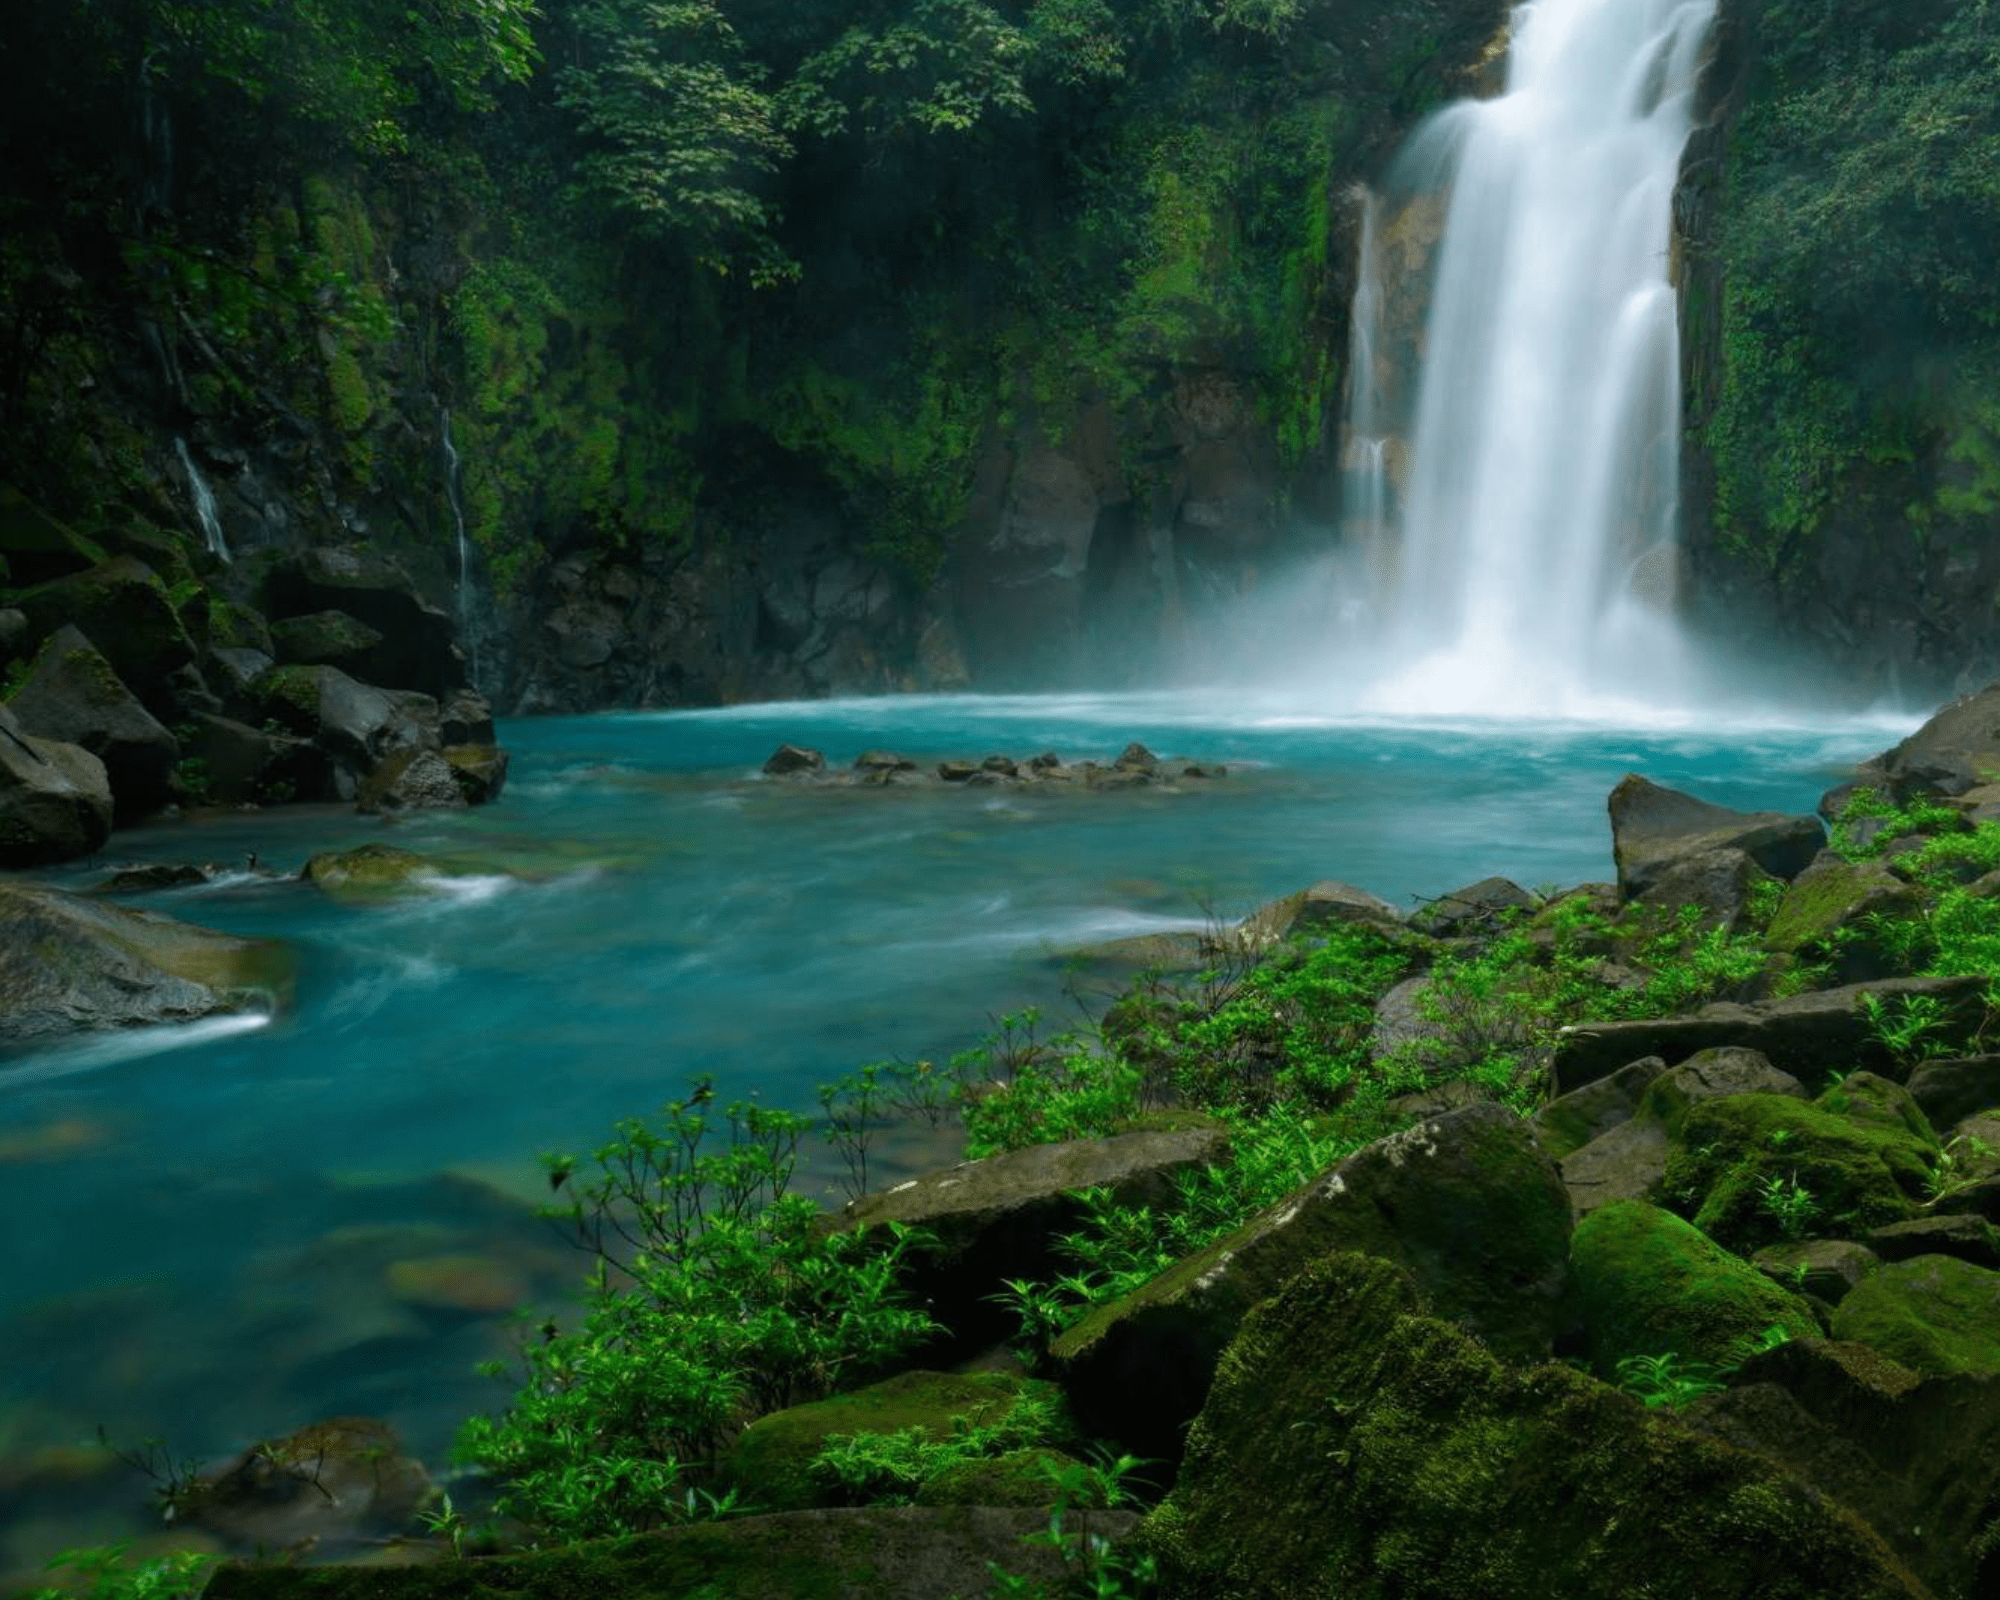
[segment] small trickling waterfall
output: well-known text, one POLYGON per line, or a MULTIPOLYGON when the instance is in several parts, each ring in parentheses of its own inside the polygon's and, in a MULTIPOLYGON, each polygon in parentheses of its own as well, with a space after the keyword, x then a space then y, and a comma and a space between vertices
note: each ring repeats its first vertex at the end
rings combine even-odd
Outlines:
POLYGON ((1676 305, 1668 274, 1671 199, 1714 0, 1532 0, 1516 12, 1504 95, 1450 106, 1416 135, 1390 172, 1386 192, 1445 209, 1429 266, 1431 291, 1412 403, 1387 400, 1377 236, 1386 224, 1371 197, 1365 220, 1347 452, 1350 536, 1370 524, 1379 677, 1368 703, 1376 710, 1565 713, 1608 698, 1652 700, 1671 695, 1681 650, 1670 612, 1677 506, 1679 404, 1676 305), (1406 449, 1394 487, 1378 461, 1406 449))
POLYGON ((174 449, 187 479, 198 523, 201 528, 207 550, 226 564, 232 559, 223 534, 216 501, 210 487, 196 466, 184 438, 177 437, 174 441, 174 449))
POLYGON ((461 495, 461 464, 452 433, 451 413, 448 407, 439 406, 439 431, 445 493, 454 526, 456 555, 455 601, 459 636, 467 655, 469 671, 473 680, 477 682, 477 654, 473 634, 469 570, 470 548, 461 495))

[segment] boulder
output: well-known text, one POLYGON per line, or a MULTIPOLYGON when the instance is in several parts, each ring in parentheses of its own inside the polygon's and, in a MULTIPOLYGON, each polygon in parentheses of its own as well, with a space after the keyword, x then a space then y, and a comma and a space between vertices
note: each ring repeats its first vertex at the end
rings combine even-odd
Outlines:
POLYGON ((1761 1052, 1780 1069, 1813 1086, 1824 1082, 1829 1073, 1856 1066, 1894 1074, 1897 1059, 1875 1032, 1862 1001, 1869 993, 1891 1005, 1905 997, 1931 997, 1941 1004, 1940 1024, 1945 1030, 1969 1032, 1984 1019, 1983 977, 1899 978, 1836 987, 1778 1000, 1751 1003, 1717 1002, 1689 1015, 1657 1019, 1583 1024, 1564 1028, 1557 1037, 1551 1070, 1555 1093, 1563 1095, 1649 1054, 1679 1061, 1705 1048, 1736 1045, 1761 1052))
POLYGON ((1701 913, 1701 926, 1738 932, 1751 922, 1756 899, 1763 886, 1779 882, 1744 849, 1731 846, 1699 850, 1664 862, 1651 875, 1644 892, 1636 897, 1648 905, 1671 908, 1694 907, 1701 913))
POLYGON ((1632 1118, 1653 1081, 1668 1069, 1660 1056, 1647 1056, 1627 1064, 1610 1074, 1542 1105, 1529 1122, 1542 1149, 1558 1161, 1632 1118))
POLYGON ((1424 1305, 1404 1274, 1381 1262, 1343 1254, 1312 1264, 1250 1317, 1223 1359, 1172 1492, 1132 1536, 1131 1548, 1158 1561, 1164 1594, 1247 1600, 1626 1600, 1643 1593, 1725 1600, 1919 1600, 1925 1592, 1864 1525, 1762 1458, 1700 1435, 1561 1364, 1512 1369, 1424 1305))
MULTIPOLYGON (((504 1595, 513 1600, 639 1600, 644 1596, 712 1600, 928 1600, 987 1592, 995 1568, 1054 1587, 1070 1574, 1067 1554, 1023 1541, 1048 1529, 1048 1513, 1042 1509, 973 1506, 841 1508, 757 1515, 666 1528, 646 1537, 599 1542, 435 1567, 364 1567, 224 1566, 208 1581, 206 1600, 440 1600, 440 1578, 468 1600, 477 1594, 504 1595)), ((1101 1512, 1070 1520, 1070 1529, 1110 1540, 1124 1536, 1137 1520, 1130 1512, 1101 1512)))
POLYGON ((1988 1270, 2000 1270, 2000 1234, 1985 1218, 1974 1215, 1930 1215, 1873 1229, 1866 1236, 1867 1247, 1881 1260, 1894 1262, 1932 1254, 1950 1256, 1988 1270))
POLYGON ((28 499, 12 484, 0 483, 0 580, 17 584, 32 584, 72 575, 105 561, 104 549, 28 499))
POLYGON ((330 665, 361 679, 377 682, 384 676, 383 634, 344 612, 329 610, 284 619, 271 625, 269 631, 276 659, 281 664, 330 665))
POLYGON ((358 785, 355 810, 368 815, 434 808, 463 808, 469 801, 454 766, 437 750, 399 749, 388 753, 358 785))
POLYGON ((170 799, 173 773, 181 753, 175 737, 147 711, 88 638, 73 626, 65 625, 47 639, 25 683, 8 706, 25 733, 82 747, 103 762, 111 789, 115 821, 123 825, 160 808, 170 799))
POLYGON ((327 753, 335 767, 335 784, 341 798, 352 799, 361 780, 391 753, 406 750, 438 750, 436 703, 422 694, 389 692, 360 682, 331 666, 279 666, 263 675, 253 689, 267 720, 297 737, 309 739, 327 753))
POLYGON ((1159 768, 1158 758, 1142 743, 1134 741, 1127 744, 1113 763, 1114 767, 1143 772, 1150 775, 1159 768))
POLYGON ((1537 1148, 1524 1121, 1488 1102, 1441 1116, 1365 1147, 1217 1244, 1182 1261, 1134 1293, 1100 1308, 1053 1343, 1050 1353, 1080 1420, 1092 1434, 1112 1436, 1143 1455, 1171 1459, 1179 1452, 1182 1428, 1200 1408, 1218 1359, 1248 1312, 1304 1266, 1331 1253, 1356 1250, 1407 1266, 1438 1307, 1506 1358, 1533 1361, 1549 1354, 1564 1278, 1570 1207, 1553 1163, 1537 1148))
POLYGON ((1993 685, 1949 703, 1898 745, 1863 764, 1852 781, 1829 793, 1829 802, 1859 786, 1874 789, 1901 805, 1921 796, 1956 796, 2000 780, 2000 685, 1993 685))
POLYGON ((170 680, 173 674, 195 662, 197 652, 160 579, 144 564, 130 555, 117 557, 85 572, 31 589, 16 601, 38 636, 50 636, 67 623, 76 626, 103 653, 116 673, 152 712, 172 722, 176 709, 170 680))
POLYGON ((1934 1128, 1951 1128, 1978 1111, 2000 1108, 2000 1054, 1925 1061, 1912 1072, 1906 1087, 1934 1128))
POLYGON ((1806 868, 1824 846, 1825 833, 1817 817, 1734 811, 1658 785, 1636 774, 1627 774, 1612 791, 1608 802, 1620 891, 1629 899, 1643 897, 1671 865, 1708 851, 1730 848, 1745 852, 1763 871, 1788 881, 1806 868))
POLYGON ((1880 922, 1917 916, 1923 904, 1919 892, 1879 861, 1850 862, 1828 852, 1790 883, 1763 938, 1770 950, 1808 960, 1831 960, 1837 981, 1851 983, 1889 976, 1898 969, 1893 944, 1878 932, 1880 922))
POLYGON ((1935 1374, 1974 1373, 2000 1374, 2000 1273, 1947 1255, 1931 1254, 1889 1263, 1857 1284, 1835 1310, 1832 1331, 1836 1338, 1861 1342, 1915 1372, 1935 1374))
POLYGON ((289 1000, 294 971, 290 952, 275 942, 239 939, 159 915, 48 889, 0 884, 0 1041, 33 1043, 83 1031, 192 1020, 215 1014, 268 1009, 289 1000))
POLYGON ((310 740, 269 728, 258 728, 221 716, 198 712, 188 719, 189 737, 178 776, 192 801, 227 805, 329 800, 336 797, 336 774, 330 755, 310 740))
POLYGON ((110 833, 114 803, 103 762, 79 746, 28 735, 7 707, 0 704, 0 869, 31 867, 87 855, 101 847, 110 833))
POLYGON ((939 1242, 936 1250, 921 1253, 907 1262, 901 1282, 949 1332, 948 1353, 967 1354, 1016 1334, 1015 1314, 993 1299, 1008 1279, 1050 1279, 1059 1273, 1054 1241, 1081 1222, 1085 1210, 1075 1197, 1082 1190, 1103 1188, 1122 1206, 1158 1205, 1172 1198, 1178 1174, 1228 1160, 1229 1136, 1219 1125, 1172 1130, 1131 1132, 1106 1138, 1033 1146, 929 1173, 847 1203, 837 1221, 845 1229, 897 1222, 923 1228, 939 1242))
POLYGON ((1572 1242, 1567 1308, 1577 1341, 1600 1377, 1614 1378, 1620 1359, 1672 1354, 1718 1366, 1734 1360, 1740 1341, 1754 1339, 1775 1323, 1797 1337, 1816 1337, 1821 1329, 1804 1301, 1676 1215, 1640 1201, 1618 1201, 1600 1208, 1578 1222, 1572 1242))
POLYGON ((786 777, 824 772, 826 765, 824 755, 819 751, 783 743, 765 762, 761 770, 767 775, 786 777))
POLYGON ((838 1481, 812 1471, 813 1461, 834 1438, 864 1432, 893 1435, 915 1429, 930 1443, 943 1443, 969 1426, 1004 1428, 1017 1408, 1025 1405, 1021 1443, 1058 1442, 1069 1434, 1060 1392, 1050 1383, 997 1372, 951 1373, 913 1370, 854 1391, 767 1414, 745 1427, 721 1464, 723 1479, 737 1488, 743 1503, 776 1512, 847 1503, 852 1496, 838 1481))
POLYGON ((455 630, 451 617, 422 600, 406 571, 387 555, 357 547, 324 547, 306 551, 274 569, 265 582, 266 608, 273 617, 296 619, 317 613, 338 612, 381 638, 366 656, 374 670, 365 675, 372 681, 443 698, 466 682, 463 659, 454 642, 455 630))
POLYGON ((404 890, 416 880, 437 870, 424 856, 376 841, 347 851, 315 853, 301 871, 300 877, 336 897, 370 899, 404 890))
POLYGON ((438 710, 438 737, 445 747, 461 745, 493 746, 497 740, 490 703, 480 693, 468 687, 455 690, 443 699, 438 710))
POLYGON ((1768 1245, 1754 1253, 1753 1263, 1780 1286, 1828 1305, 1837 1305, 1859 1281, 1879 1266, 1881 1258, 1866 1246, 1847 1240, 1805 1240, 1768 1245))
POLYGON ((444 747, 439 753, 450 768, 466 802, 472 805, 486 804, 496 800, 504 789, 510 765, 509 752, 504 748, 489 744, 455 744, 444 747))
POLYGON ((1309 935, 1341 924, 1359 922, 1397 928, 1403 921, 1394 906, 1367 891, 1333 880, 1325 880, 1259 908, 1236 925, 1235 936, 1245 950, 1258 951, 1293 937, 1309 935))
POLYGON ((281 1438, 259 1443, 200 1480, 178 1505, 182 1521, 219 1535, 242 1548, 277 1551, 309 1544, 323 1556, 377 1542, 387 1536, 411 1531, 415 1515, 430 1493, 430 1482, 421 1465, 403 1453, 394 1431, 374 1419, 345 1417, 314 1424, 281 1438))
POLYGON ((1539 899, 1510 880, 1495 875, 1430 900, 1409 918, 1410 925, 1422 933, 1441 938, 1496 932, 1510 912, 1524 917, 1540 905, 1539 899))
POLYGON ((852 768, 855 772, 864 774, 887 773, 913 773, 919 770, 917 762, 897 752, 884 749, 868 749, 858 755, 852 763, 852 768))

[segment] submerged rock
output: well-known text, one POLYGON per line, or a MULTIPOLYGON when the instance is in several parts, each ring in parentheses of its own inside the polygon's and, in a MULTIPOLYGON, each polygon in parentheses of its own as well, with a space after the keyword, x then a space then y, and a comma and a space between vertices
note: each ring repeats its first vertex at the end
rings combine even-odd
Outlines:
POLYGON ((254 1446, 199 1482, 178 1506, 183 1521, 212 1531, 243 1548, 267 1551, 371 1540, 409 1530, 416 1511, 429 1493, 430 1483, 421 1465, 403 1453, 393 1429, 374 1419, 345 1417, 320 1423, 254 1446))
POLYGON ((299 876, 331 894, 371 898, 410 887, 413 880, 437 871, 427 857, 376 841, 347 851, 318 853, 309 859, 299 876))
POLYGON ((53 890, 0 884, 0 1042, 37 1042, 76 1032, 191 1020, 211 1015, 274 1007, 289 999, 295 969, 290 951, 275 942, 240 939, 169 918, 53 890))

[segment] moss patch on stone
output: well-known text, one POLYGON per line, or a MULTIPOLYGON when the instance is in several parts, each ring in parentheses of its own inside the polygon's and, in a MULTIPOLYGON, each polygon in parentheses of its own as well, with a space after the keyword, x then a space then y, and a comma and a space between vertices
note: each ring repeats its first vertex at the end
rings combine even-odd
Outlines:
POLYGON ((1888 1264, 1865 1278, 1842 1300, 1833 1317, 1834 1337, 1865 1343, 1911 1369, 1926 1374, 2000 1373, 2000 1274, 1943 1255, 1927 1255, 1888 1264))

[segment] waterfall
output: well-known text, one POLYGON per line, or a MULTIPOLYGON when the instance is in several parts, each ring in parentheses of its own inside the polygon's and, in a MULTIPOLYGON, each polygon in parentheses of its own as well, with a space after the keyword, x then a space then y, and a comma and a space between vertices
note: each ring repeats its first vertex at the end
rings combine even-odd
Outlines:
POLYGON ((439 406, 439 429, 445 493, 454 526, 456 555, 456 577, 455 594, 458 631, 466 649, 469 672, 476 683, 477 676, 477 651, 473 641, 469 573, 470 548, 461 495, 461 464, 452 433, 450 408, 439 406))
POLYGON ((198 523, 201 528, 207 550, 226 564, 232 559, 224 538, 216 502, 210 487, 197 468, 184 438, 175 437, 174 449, 188 481, 198 523))
MULTIPOLYGON (((1372 710, 1566 713, 1617 697, 1659 701, 1681 670, 1682 651, 1671 613, 1680 409, 1675 295, 1668 276, 1672 194, 1715 0, 1532 0, 1516 12, 1503 96, 1449 107, 1416 135, 1391 169, 1387 189, 1443 202, 1443 227, 1429 262, 1430 295, 1397 495, 1378 469, 1350 470, 1348 526, 1381 517, 1391 553, 1376 595, 1374 652, 1383 671, 1367 700, 1372 710)), ((1387 430, 1384 373, 1355 366, 1347 459, 1359 465, 1387 430)), ((1356 305, 1356 356, 1381 369, 1379 340, 1380 274, 1364 257, 1359 281, 1375 301, 1356 305)), ((1364 217, 1363 251, 1376 251, 1382 218, 1364 217)))

